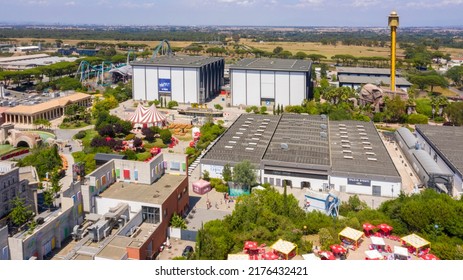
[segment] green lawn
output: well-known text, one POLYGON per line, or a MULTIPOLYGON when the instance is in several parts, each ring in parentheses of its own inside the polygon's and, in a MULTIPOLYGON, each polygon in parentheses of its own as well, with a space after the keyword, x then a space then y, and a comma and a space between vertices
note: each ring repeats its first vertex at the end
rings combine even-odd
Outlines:
POLYGON ((84 147, 89 147, 91 142, 94 137, 98 136, 98 132, 93 129, 88 129, 90 130, 86 130, 86 136, 82 139, 81 140, 84 147))
POLYGON ((0 145, 0 155, 6 154, 7 153, 15 149, 13 146, 6 144, 8 145, 0 145))
POLYGON ((35 133, 39 134, 39 135, 43 141, 44 142, 49 138, 53 138, 56 136, 53 134, 48 132, 40 131, 32 131, 30 132, 35 133))

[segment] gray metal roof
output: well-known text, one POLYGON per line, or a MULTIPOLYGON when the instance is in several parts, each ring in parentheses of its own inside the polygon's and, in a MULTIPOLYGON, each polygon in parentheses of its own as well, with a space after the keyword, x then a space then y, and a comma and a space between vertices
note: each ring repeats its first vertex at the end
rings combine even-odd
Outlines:
POLYGON ((373 123, 371 122, 347 121, 330 121, 330 142, 332 165, 332 173, 350 173, 372 175, 394 177, 400 181, 400 176, 381 139, 373 123))
POLYGON ((409 149, 415 148, 417 141, 416 137, 410 132, 410 130, 404 127, 401 127, 397 129, 396 132, 403 140, 409 149))
POLYGON ((442 158, 447 161, 449 165, 462 176, 463 172, 463 127, 444 126, 416 125, 416 132, 423 136, 427 141, 439 153, 442 158))
POLYGON ((115 154, 97 153, 94 158, 96 160, 101 161, 105 161, 107 162, 113 159, 123 159, 127 157, 124 155, 115 154))
POLYGON ((141 61, 135 61, 131 62, 131 65, 142 66, 146 65, 155 66, 162 66, 169 67, 176 66, 190 68, 196 68, 204 66, 214 62, 223 60, 223 58, 219 57, 192 56, 160 56, 153 59, 148 59, 141 61))
POLYGON ((420 163, 423 168, 427 174, 443 174, 452 176, 449 173, 442 170, 433 159, 426 151, 422 150, 413 150, 412 153, 418 163, 420 163))
POLYGON ((218 141, 204 156, 201 160, 201 164, 210 164, 229 163, 233 165, 242 161, 247 160, 256 165, 259 165, 262 158, 279 121, 280 117, 271 115, 243 114, 235 121, 218 141))
MULTIPOLYGON (((390 76, 390 69, 388 68, 374 68, 354 67, 338 67, 336 68, 339 76, 341 74, 346 74, 375 75, 381 75, 390 76)), ((400 71, 396 71, 396 76, 400 76, 400 71)))
POLYGON ((310 71, 311 66, 311 62, 308 60, 284 59, 253 58, 247 58, 237 62, 233 65, 230 65, 229 69, 262 70, 287 71, 294 72, 306 72, 310 71))
POLYGON ((328 134, 328 123, 327 118, 323 118, 318 115, 305 115, 283 114, 281 119, 265 154, 264 160, 269 161, 274 161, 290 163, 330 166, 330 161, 328 134), (325 137, 322 137, 321 133, 325 133, 325 137), (286 149, 281 145, 289 147, 286 149))
MULTIPOLYGON (((389 85, 391 81, 390 82, 390 77, 385 77, 363 76, 358 76, 342 75, 338 75, 338 79, 341 85, 342 84, 374 84, 376 85, 381 83, 389 85)), ((412 84, 405 79, 397 76, 396 81, 396 85, 399 86, 411 86, 412 84)))

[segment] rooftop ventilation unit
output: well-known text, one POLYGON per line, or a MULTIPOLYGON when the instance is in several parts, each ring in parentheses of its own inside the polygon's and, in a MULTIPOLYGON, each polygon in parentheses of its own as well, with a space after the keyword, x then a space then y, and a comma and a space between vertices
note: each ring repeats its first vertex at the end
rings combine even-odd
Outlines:
POLYGON ((367 145, 371 145, 371 143, 369 142, 365 141, 363 142, 362 143, 362 144, 367 145))
POLYGON ((337 125, 340 127, 346 127, 346 125, 341 123, 337 125))
POLYGON ((251 140, 258 141, 261 139, 257 138, 253 138, 255 137, 251 138, 251 140))
POLYGON ((342 135, 339 137, 344 138, 348 138, 348 135, 342 135))
POLYGON ((370 161, 377 161, 377 159, 375 158, 366 158, 370 161))
POLYGON ((343 150, 343 153, 352 153, 352 151, 350 150, 343 150))
POLYGON ((371 155, 375 156, 376 154, 373 152, 365 152, 366 155, 371 155))
POLYGON ((246 147, 245 150, 249 150, 252 151, 255 149, 251 147, 246 147))
POLYGON ((346 159, 353 159, 353 157, 351 156, 344 155, 346 156, 342 156, 346 159))
POLYGON ((342 141, 341 139, 341 143, 350 143, 350 141, 348 140, 343 139, 342 141))
POLYGON ((368 133, 362 132, 360 132, 359 135, 366 136, 367 134, 368 133))
POLYGON ((328 138, 328 134, 325 132, 320 132, 320 137, 323 139, 327 139, 328 138))
POLYGON ((367 137, 362 137, 359 139, 364 140, 369 140, 369 138, 367 137))
POLYGON ((252 118, 248 117, 247 120, 254 120, 254 118, 252 118))
POLYGON ((351 148, 351 146, 349 145, 342 145, 342 148, 351 148))
POLYGON ((243 135, 243 132, 236 132, 237 135, 243 135))
POLYGON ((289 148, 288 144, 286 143, 281 143, 280 146, 282 150, 288 150, 289 148))
POLYGON ((242 127, 249 127, 249 125, 247 124, 243 124, 242 127))
POLYGON ((267 118, 265 119, 262 120, 268 122, 271 120, 267 118))
POLYGON ((364 149, 367 150, 372 150, 372 147, 370 146, 364 146, 364 149))
POLYGON ((364 128, 364 126, 362 125, 356 125, 357 128, 364 128))
POLYGON ((327 130, 327 125, 325 124, 320 124, 320 128, 323 130, 327 130))
POLYGON ((232 144, 236 144, 238 142, 234 141, 228 141, 228 143, 232 144))
POLYGON ((321 119, 326 120, 327 118, 328 117, 324 114, 322 114, 320 115, 321 119))
POLYGON ((239 128, 239 130, 244 131, 246 131, 246 128, 239 128))
POLYGON ((240 137, 238 136, 232 136, 233 139, 240 139, 240 137))
POLYGON ((234 147, 232 146, 224 146, 224 148, 228 149, 232 149, 234 147))
POLYGON ((250 142, 249 145, 254 145, 254 146, 258 144, 254 142, 250 142))

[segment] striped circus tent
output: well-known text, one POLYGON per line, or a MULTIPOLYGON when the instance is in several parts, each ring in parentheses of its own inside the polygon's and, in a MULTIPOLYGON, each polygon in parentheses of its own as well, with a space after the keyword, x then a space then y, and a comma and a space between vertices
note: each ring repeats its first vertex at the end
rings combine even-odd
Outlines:
POLYGON ((135 128, 140 127, 163 126, 165 126, 167 117, 161 113, 157 110, 154 104, 149 107, 145 107, 139 104, 137 108, 133 114, 128 120, 133 123, 135 128))

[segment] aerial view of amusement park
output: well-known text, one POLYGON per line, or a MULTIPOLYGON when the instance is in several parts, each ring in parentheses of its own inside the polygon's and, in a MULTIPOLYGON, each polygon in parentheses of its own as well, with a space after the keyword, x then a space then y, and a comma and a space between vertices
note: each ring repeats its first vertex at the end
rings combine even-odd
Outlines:
MULTIPOLYGON (((58 16, 54 25, 34 16, 22 3, 7 4, 7 11, 24 10, 24 21, 0 18, 0 187, 0 260, 307 260, 463 260, 463 127, 463 27, 452 24, 453 12, 446 13, 444 8, 463 8, 461 1, 447 1, 428 22, 413 16, 417 11, 428 12, 436 7, 429 4, 375 8, 375 17, 365 15, 364 22, 317 17, 311 22, 300 22, 299 13, 277 1, 210 1, 210 12, 222 5, 230 11, 242 11, 244 24, 232 21, 220 24, 214 15, 207 24, 198 15, 197 24, 182 22, 183 6, 177 18, 167 24, 142 22, 136 17, 155 7, 135 0, 124 6, 114 4, 115 17, 121 8, 134 17, 134 23, 117 23, 94 17, 95 22, 79 24, 58 16), (272 22, 260 17, 248 18, 247 13, 260 8, 271 18, 279 4, 282 12, 294 13, 294 23, 283 18, 272 22)), ((300 9, 327 12, 317 1, 295 1, 300 9)), ((70 2, 59 9, 81 10, 80 3, 70 2)), ((31 1, 30 5, 41 11, 56 8, 31 1)), ((372 6, 356 4, 355 9, 374 12, 372 6)), ((326 1, 334 16, 339 12, 332 1, 326 1)))

